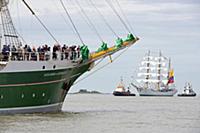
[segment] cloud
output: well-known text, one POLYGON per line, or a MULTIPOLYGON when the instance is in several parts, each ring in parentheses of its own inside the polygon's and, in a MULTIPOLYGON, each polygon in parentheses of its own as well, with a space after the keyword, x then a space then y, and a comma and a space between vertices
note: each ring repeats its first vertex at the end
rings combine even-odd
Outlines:
MULTIPOLYGON (((152 20, 148 16, 154 15, 154 20, 165 21, 179 21, 183 20, 200 19, 200 14, 199 16, 200 8, 200 4, 193 3, 189 3, 184 1, 179 2, 178 0, 177 1, 173 1, 169 0, 164 2, 162 2, 158 0, 151 2, 146 1, 142 0, 141 1, 125 0, 121 1, 119 0, 120 3, 124 11, 129 15, 133 14, 134 15, 147 16, 147 19, 148 20, 152 20)), ((36 0, 32 1, 30 0, 26 0, 36 13, 38 15, 42 17, 43 16, 54 16, 62 14, 65 15, 65 12, 62 7, 59 1, 57 0, 36 0)), ((10 4, 10 8, 13 16, 21 15, 21 17, 26 17, 31 15, 30 11, 25 7, 21 1, 15 1, 10 4)), ((80 17, 80 11, 78 7, 77 8, 76 0, 63 0, 68 10, 72 16, 75 16, 80 17)), ((103 1, 97 1, 99 0, 95 1, 95 5, 98 6, 99 10, 106 16, 114 16, 113 12, 106 3, 105 0, 103 1)), ((84 8, 89 15, 93 17, 98 16, 98 15, 94 8, 89 4, 88 0, 86 0, 82 1, 78 0, 80 3, 84 8)), ((115 6, 119 11, 119 8, 115 0, 112 0, 115 6)))
POLYGON ((200 6, 199 4, 191 3, 190 4, 182 2, 175 1, 171 2, 167 1, 163 2, 152 2, 152 3, 140 1, 134 2, 136 1, 129 2, 131 1, 127 1, 124 4, 126 8, 126 12, 138 15, 144 16, 152 16, 152 18, 149 18, 147 17, 147 20, 166 21, 177 21, 186 20, 199 19, 200 17, 199 13, 200 11, 200 6))

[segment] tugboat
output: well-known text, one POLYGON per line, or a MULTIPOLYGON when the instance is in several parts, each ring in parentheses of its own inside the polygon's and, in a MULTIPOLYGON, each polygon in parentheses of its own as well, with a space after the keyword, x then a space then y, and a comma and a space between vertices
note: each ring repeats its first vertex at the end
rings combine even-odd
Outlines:
POLYGON ((195 97, 196 95, 197 94, 193 91, 191 83, 187 82, 186 83, 184 87, 184 92, 183 90, 182 94, 178 94, 178 96, 183 97, 195 97))
POLYGON ((129 89, 129 86, 126 92, 125 86, 123 82, 123 81, 122 77, 121 80, 119 84, 113 93, 114 96, 135 96, 135 94, 131 93, 129 89))

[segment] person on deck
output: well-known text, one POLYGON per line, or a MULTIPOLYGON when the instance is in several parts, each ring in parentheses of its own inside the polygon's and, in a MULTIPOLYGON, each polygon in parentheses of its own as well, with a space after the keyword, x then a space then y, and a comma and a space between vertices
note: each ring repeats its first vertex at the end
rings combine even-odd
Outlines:
POLYGON ((11 49, 11 60, 16 60, 17 58, 17 54, 18 56, 17 50, 14 44, 11 49))
POLYGON ((3 45, 2 53, 3 55, 3 61, 8 61, 10 49, 8 45, 3 45))

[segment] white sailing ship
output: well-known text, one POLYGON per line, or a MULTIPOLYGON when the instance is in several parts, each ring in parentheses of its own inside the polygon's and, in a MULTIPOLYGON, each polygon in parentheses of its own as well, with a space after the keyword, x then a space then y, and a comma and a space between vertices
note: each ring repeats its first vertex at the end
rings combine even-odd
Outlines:
POLYGON ((170 58, 164 57, 161 52, 160 52, 158 57, 152 56, 150 53, 150 51, 148 51, 147 55, 144 57, 139 68, 139 73, 137 74, 137 78, 136 80, 137 84, 131 83, 137 90, 140 96, 173 96, 178 91, 175 89, 174 76, 174 71, 171 67, 171 62, 170 58))

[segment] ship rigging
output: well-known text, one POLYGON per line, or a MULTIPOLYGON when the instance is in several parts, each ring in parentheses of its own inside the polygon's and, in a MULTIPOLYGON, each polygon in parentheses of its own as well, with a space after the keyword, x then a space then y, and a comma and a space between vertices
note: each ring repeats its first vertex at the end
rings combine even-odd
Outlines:
MULTIPOLYGON (((54 34, 39 15, 32 9, 29 3, 24 0, 22 0, 23 3, 44 29, 54 41, 56 44, 52 49, 47 45, 45 45, 36 49, 31 47, 25 43, 17 31, 12 20, 8 6, 10 0, 0 0, 1 26, 1 38, 0 47, 2 51, 0 55, 0 113, 22 113, 45 112, 52 112, 61 111, 63 102, 71 86, 79 82, 77 79, 83 74, 93 68, 96 61, 101 60, 95 65, 98 65, 104 57, 109 57, 119 51, 125 49, 121 54, 123 54, 127 48, 131 46, 137 41, 139 40, 137 36, 132 34, 130 28, 124 19, 120 15, 111 1, 106 0, 107 5, 111 8, 113 12, 118 18, 128 32, 127 38, 120 38, 116 33, 113 28, 103 16, 98 7, 90 0, 88 1, 97 12, 109 29, 117 38, 115 44, 110 48, 99 32, 94 23, 87 14, 85 10, 81 5, 78 0, 75 0, 77 6, 85 19, 84 19, 91 29, 97 36, 101 42, 101 47, 91 53, 88 47, 69 11, 64 0, 59 0, 59 3, 65 13, 61 16, 67 16, 80 42, 80 47, 73 46, 69 48, 66 46, 61 47, 61 44, 54 34)), ((111 62, 117 59, 119 57, 115 57, 111 62)), ((119 8, 121 9, 119 2, 117 0, 119 8)), ((102 69, 106 65, 97 70, 102 69)))
POLYGON ((137 75, 138 78, 136 80, 138 84, 138 85, 131 83, 137 90, 140 96, 172 96, 176 94, 177 90, 175 89, 174 76, 174 71, 171 66, 171 59, 164 56, 163 55, 160 50, 159 55, 160 56, 151 56, 150 51, 148 51, 148 53, 143 59, 139 68, 139 71, 137 75))

